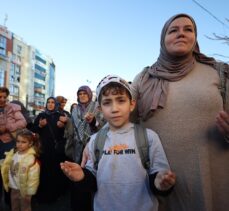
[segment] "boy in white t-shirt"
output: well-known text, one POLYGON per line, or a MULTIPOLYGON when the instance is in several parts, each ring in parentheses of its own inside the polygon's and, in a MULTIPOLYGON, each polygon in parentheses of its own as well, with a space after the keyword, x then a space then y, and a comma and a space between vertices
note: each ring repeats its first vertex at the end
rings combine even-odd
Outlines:
POLYGON ((108 123, 109 128, 106 137, 102 155, 97 168, 94 145, 96 134, 92 135, 88 146, 89 150, 89 159, 86 164, 86 168, 81 168, 79 164, 68 162, 61 163, 61 167, 64 172, 71 180, 76 181, 76 188, 84 189, 86 191, 95 191, 94 206, 95 211, 103 211, 111 210, 124 211, 129 210, 134 211, 142 210, 147 211, 158 210, 158 203, 157 199, 153 194, 164 194, 170 192, 175 182, 175 174, 170 171, 168 162, 158 136, 154 131, 147 129, 148 145, 150 165, 149 169, 145 169, 142 165, 137 145, 135 139, 134 128, 134 124, 130 123, 129 117, 135 106, 135 102, 132 98, 129 84, 124 80, 118 76, 112 75, 108 75, 98 84, 96 92, 98 99, 99 106, 104 116, 108 123))

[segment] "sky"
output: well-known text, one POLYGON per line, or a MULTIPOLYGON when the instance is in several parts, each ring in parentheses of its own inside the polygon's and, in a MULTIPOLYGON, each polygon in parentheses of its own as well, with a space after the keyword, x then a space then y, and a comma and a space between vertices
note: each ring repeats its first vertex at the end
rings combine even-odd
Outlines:
POLYGON ((225 61, 229 61, 229 46, 222 42, 208 39, 207 36, 213 37, 213 33, 224 36, 229 36, 229 23, 225 20, 229 18, 228 10, 229 6, 229 0, 162 0, 158 1, 154 0, 38 0, 0 0, 0 23, 19 36, 29 45, 33 46, 52 58, 56 66, 56 75, 55 94, 64 96, 71 102, 75 101, 77 89, 82 85, 89 85, 93 91, 101 79, 108 74, 115 74, 124 78, 128 81, 132 81, 136 75, 146 66, 153 64, 156 60, 159 54, 160 48, 160 36, 161 30, 166 20, 178 13, 186 13, 192 16, 196 22, 198 33, 198 40, 201 52, 207 55, 225 61), (6 13, 9 18, 4 22, 6 13), (201 8, 197 3, 201 4, 205 9, 201 8), (218 54, 228 57, 217 56, 218 54))

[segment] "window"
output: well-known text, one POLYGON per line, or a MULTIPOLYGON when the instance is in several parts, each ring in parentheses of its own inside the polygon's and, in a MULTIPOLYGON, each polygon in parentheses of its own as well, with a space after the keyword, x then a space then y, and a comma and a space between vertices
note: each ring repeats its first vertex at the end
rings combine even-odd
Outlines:
POLYGON ((9 89, 11 96, 13 94, 14 86, 12 85, 10 85, 9 89))
POLYGON ((20 66, 19 65, 15 65, 15 72, 16 74, 20 74, 20 66))
POLYGON ((35 65, 35 69, 40 71, 44 73, 46 73, 46 69, 36 64, 35 65))
POLYGON ((16 55, 14 54, 12 54, 12 61, 15 61, 16 59, 16 55))
POLYGON ((6 38, 0 35, 0 48, 6 49, 6 38))
POLYGON ((10 94, 15 96, 19 96, 19 87, 16 86, 11 84, 10 87, 10 94))
POLYGON ((34 88, 38 88, 45 89, 45 85, 35 82, 34 84, 34 88))
POLYGON ((44 102, 38 101, 40 100, 35 100, 35 105, 38 106, 44 107, 44 102))
POLYGON ((0 86, 4 86, 4 70, 0 68, 0 86))
POLYGON ((17 53, 17 54, 21 54, 22 52, 22 46, 18 45, 17 46, 17 51, 16 49, 17 53))
POLYGON ((41 93, 35 93, 35 97, 44 99, 45 97, 45 95, 41 93))
POLYGON ((10 82, 14 82, 14 76, 12 75, 10 75, 10 82))
POLYGON ((15 86, 14 89, 15 96, 16 94, 18 97, 19 93, 19 88, 15 86))
POLYGON ((14 75, 15 71, 15 64, 11 63, 10 68, 10 75, 14 75))
POLYGON ((10 79, 9 77, 10 82, 20 82, 20 77, 21 67, 19 65, 11 63, 10 70, 10 79))
POLYGON ((0 54, 6 56, 6 38, 0 35, 0 54))
POLYGON ((35 59, 37 60, 44 64, 46 64, 46 61, 38 56, 36 54, 35 59))
POLYGON ((45 76, 43 76, 35 72, 35 78, 38 79, 45 81, 45 76))
POLYGON ((20 63, 21 63, 21 56, 17 56, 17 62, 20 63))

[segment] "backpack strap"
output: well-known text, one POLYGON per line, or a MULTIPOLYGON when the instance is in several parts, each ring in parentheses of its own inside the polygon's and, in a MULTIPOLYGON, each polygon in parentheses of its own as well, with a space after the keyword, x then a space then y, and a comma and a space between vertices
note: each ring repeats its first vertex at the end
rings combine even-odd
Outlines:
POLYGON ((225 99, 224 110, 228 112, 229 114, 229 67, 228 70, 228 76, 226 80, 226 95, 225 99))
POLYGON ((219 74, 220 80, 220 86, 219 88, 223 99, 224 109, 229 112, 229 68, 228 64, 222 62, 218 62, 216 65, 216 68, 219 74))
MULTIPOLYGON (((136 144, 139 152, 139 154, 143 167, 148 170, 150 166, 149 153, 149 149, 148 138, 146 130, 147 129, 138 124, 135 124, 134 127, 134 132, 136 144)), ((98 168, 98 164, 102 156, 103 149, 105 144, 106 136, 107 138, 107 133, 109 129, 109 127, 105 127, 105 128, 100 129, 97 134, 94 141, 94 151, 95 159, 94 166, 97 171, 98 168)))
POLYGON ((146 128, 145 128, 138 124, 135 124, 134 127, 134 129, 136 144, 139 152, 140 158, 143 166, 147 171, 150 167, 149 150, 148 138, 146 128))
POLYGON ((220 87, 219 87, 223 100, 223 102, 225 102, 226 86, 226 79, 224 69, 224 65, 222 64, 225 64, 220 62, 218 63, 217 64, 217 70, 219 74, 220 80, 220 87))
POLYGON ((94 166, 97 171, 98 168, 98 164, 102 156, 103 149, 105 144, 106 136, 107 138, 107 133, 109 129, 109 127, 106 127, 102 128, 98 131, 94 141, 94 153, 95 157, 94 166))

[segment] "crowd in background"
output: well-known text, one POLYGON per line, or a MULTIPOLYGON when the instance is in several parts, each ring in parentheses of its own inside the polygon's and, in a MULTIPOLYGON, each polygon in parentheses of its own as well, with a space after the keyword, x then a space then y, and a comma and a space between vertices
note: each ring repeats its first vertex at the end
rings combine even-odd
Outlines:
MULTIPOLYGON (((63 195, 71 192, 71 202, 72 210, 91 210, 92 204, 92 195, 89 193, 77 193, 71 186, 71 182, 63 173, 60 168, 60 163, 67 160, 74 161, 80 163, 84 147, 87 143, 91 134, 96 132, 104 123, 103 117, 97 109, 96 102, 92 100, 92 90, 87 86, 81 86, 77 92, 77 103, 72 104, 70 112, 64 110, 67 100, 64 96, 49 97, 46 102, 45 109, 32 118, 23 104, 19 101, 14 100, 8 103, 9 90, 5 87, 0 87, 0 137, 1 141, 0 151, 1 167, 2 171, 1 184, 1 205, 3 210, 11 207, 12 211, 18 209, 11 205, 16 204, 10 200, 16 200, 12 190, 16 189, 21 193, 21 184, 27 180, 20 181, 21 173, 17 167, 22 162, 14 158, 19 154, 23 154, 17 146, 19 134, 26 129, 33 134, 39 136, 36 142, 40 144, 40 148, 39 152, 33 151, 34 159, 34 163, 39 164, 39 170, 35 188, 33 192, 30 192, 30 183, 26 184, 26 194, 19 195, 23 205, 20 209, 24 211, 31 210, 31 205, 25 195, 30 195, 30 203, 32 198, 35 203, 53 204, 63 195), (16 172, 14 172, 15 178, 8 178, 8 171, 14 168, 16 172), (12 156, 10 160, 6 157, 9 151, 12 156), (11 185, 14 180, 17 185, 11 185)), ((31 145, 32 149, 36 144, 31 145)))

